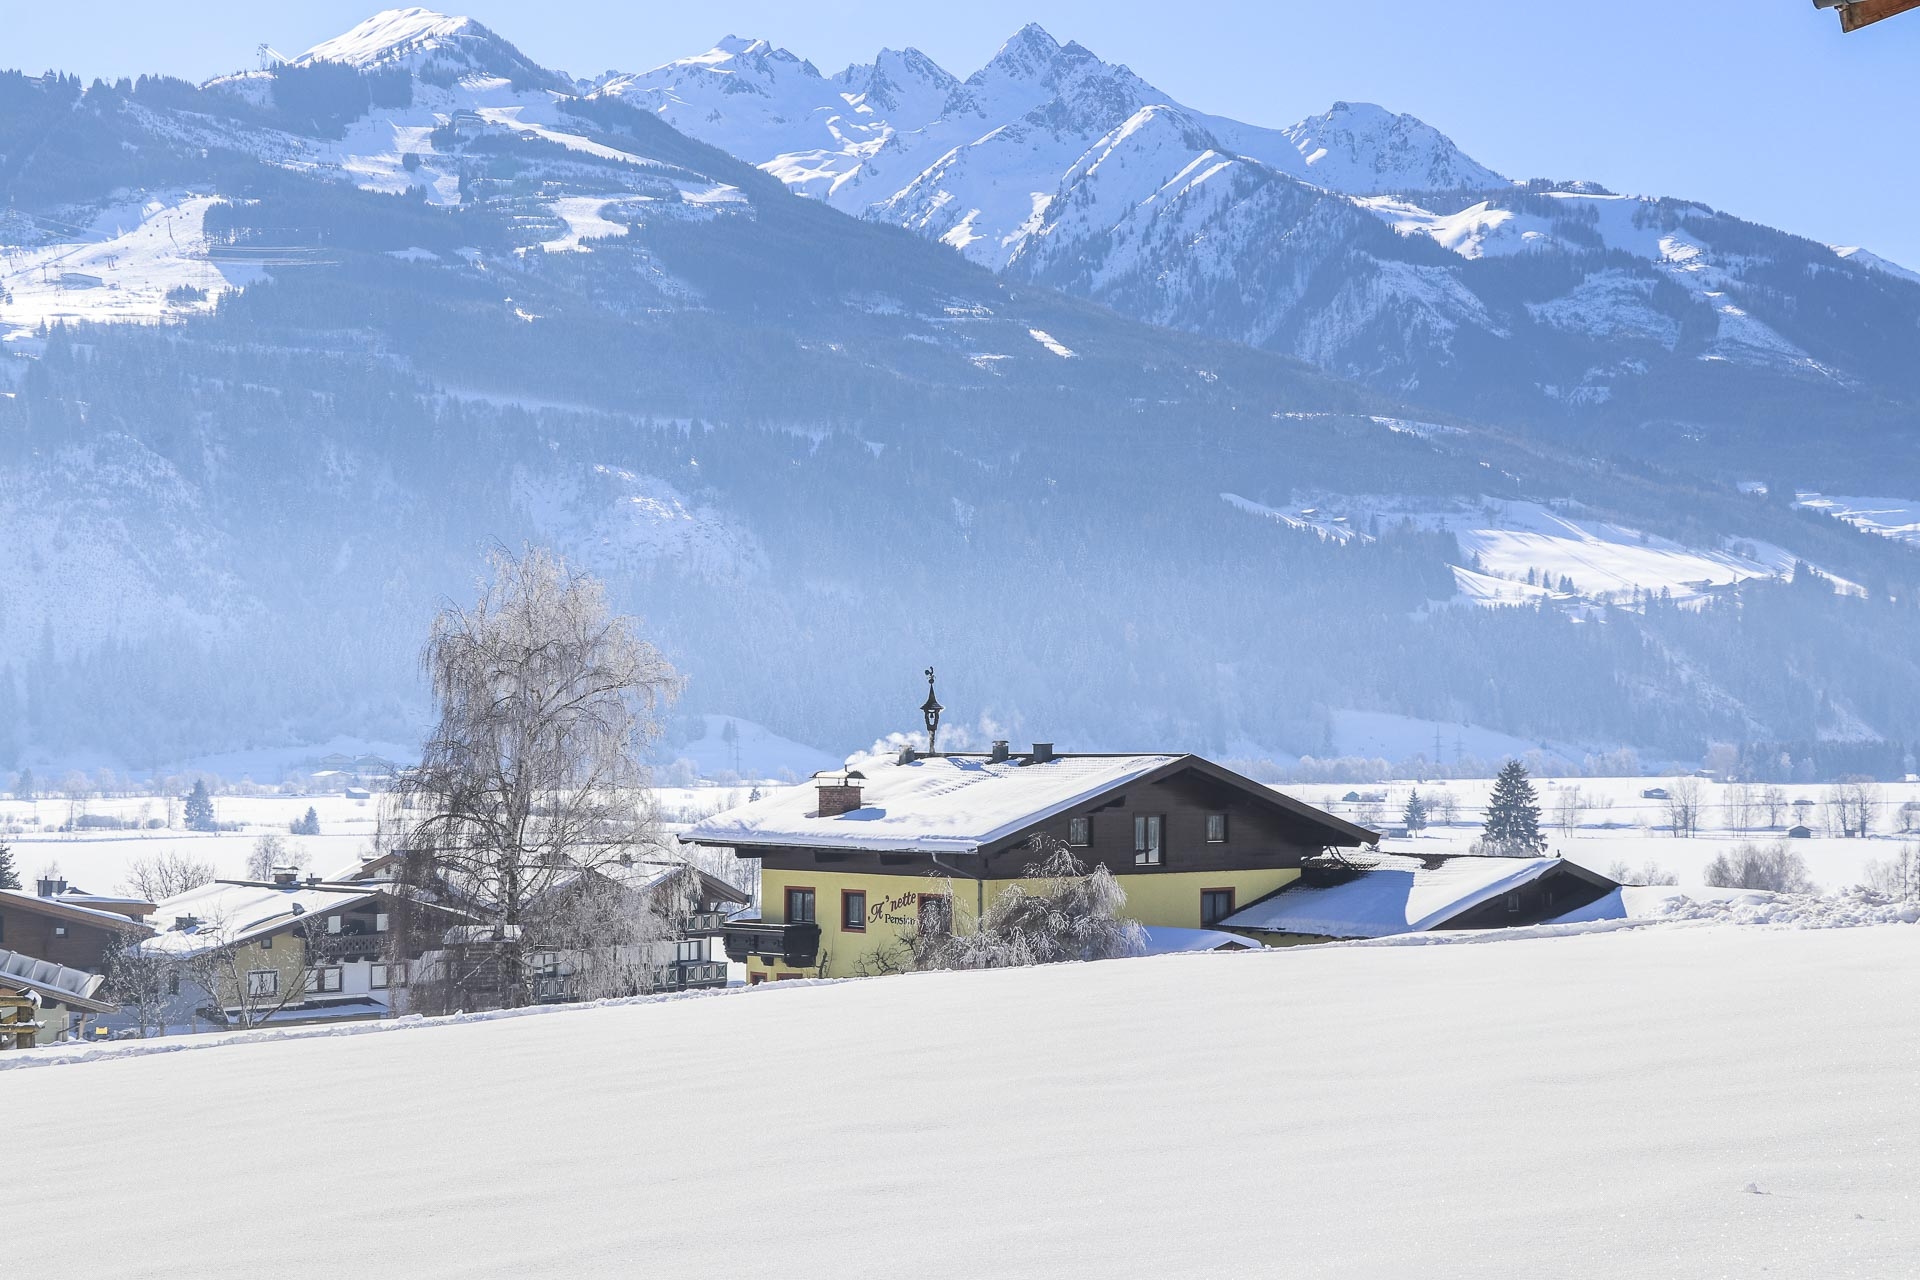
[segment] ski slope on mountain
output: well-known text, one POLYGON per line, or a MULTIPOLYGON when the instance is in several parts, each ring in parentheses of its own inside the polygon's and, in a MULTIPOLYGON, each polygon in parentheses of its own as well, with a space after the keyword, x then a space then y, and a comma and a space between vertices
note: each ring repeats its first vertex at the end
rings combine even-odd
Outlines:
MULTIPOLYGON (((1896 926, 1825 930, 1686 926, 1462 946, 1316 948, 813 984, 486 1020, 341 1029, 355 1034, 222 1045, 176 1039, 156 1054, 2 1072, 12 1142, 36 1155, 9 1195, 12 1211, 42 1222, 87 1202, 115 1207, 89 1221, 87 1249, 44 1253, 39 1275, 334 1276, 351 1254, 412 1278, 518 1273, 581 1277, 766 1272, 805 1277, 1048 1277, 1524 1275, 1907 1275, 1920 1232, 1910 1206, 1920 1144, 1913 1045, 1920 1034, 1920 928, 1896 926), (280 1231, 233 1228, 282 1221, 290 1198, 299 1200, 299 1249, 280 1231), (353 1111, 343 1126, 318 1119, 327 1099, 353 1111)), ((16 1069, 58 1049, 0 1059, 16 1069)))

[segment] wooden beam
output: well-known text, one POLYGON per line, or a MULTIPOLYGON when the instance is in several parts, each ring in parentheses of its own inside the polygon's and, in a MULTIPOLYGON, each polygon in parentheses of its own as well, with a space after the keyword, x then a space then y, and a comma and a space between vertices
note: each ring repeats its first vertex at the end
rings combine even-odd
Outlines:
POLYGON ((1839 13, 1843 32, 1851 32, 1885 19, 1920 7, 1920 0, 1856 0, 1839 7, 1839 13))

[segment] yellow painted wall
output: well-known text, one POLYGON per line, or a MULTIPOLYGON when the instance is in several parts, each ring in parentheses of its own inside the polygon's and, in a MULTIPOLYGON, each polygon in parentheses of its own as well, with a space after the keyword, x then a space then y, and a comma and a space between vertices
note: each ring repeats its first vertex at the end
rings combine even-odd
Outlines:
MULTIPOLYGON (((815 890, 815 915, 821 929, 821 963, 799 968, 755 956, 747 965, 751 977, 846 977, 885 971, 884 957, 897 952, 903 930, 918 921, 918 895, 946 893, 949 881, 923 875, 890 875, 878 872, 841 873, 806 869, 762 871, 763 918, 770 923, 785 923, 786 891, 791 886, 815 890), (842 890, 866 890, 869 916, 864 933, 845 930, 841 916, 842 890)), ((1300 874, 1295 868, 1269 868, 1230 872, 1167 872, 1115 877, 1128 897, 1124 915, 1146 926, 1200 928, 1201 890, 1233 888, 1237 907, 1243 907, 1293 881, 1300 874)), ((956 878, 950 882, 956 928, 964 931, 975 926, 979 888, 976 881, 956 878)), ((983 898, 989 908, 997 895, 1017 881, 986 881, 983 898)))

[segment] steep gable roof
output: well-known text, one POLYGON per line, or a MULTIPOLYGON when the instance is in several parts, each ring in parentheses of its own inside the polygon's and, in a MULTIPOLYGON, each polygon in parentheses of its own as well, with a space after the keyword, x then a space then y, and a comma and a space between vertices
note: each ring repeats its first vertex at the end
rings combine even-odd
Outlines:
POLYGON ((1370 938, 1425 931, 1440 926, 1471 909, 1558 870, 1568 869, 1598 882, 1598 876, 1557 858, 1448 857, 1431 864, 1417 857, 1387 856, 1376 866, 1340 883, 1329 885, 1293 884, 1252 904, 1220 922, 1222 928, 1329 938, 1370 938))
POLYGON ((1376 835, 1196 756, 1175 754, 1120 754, 1112 755, 1061 755, 1039 763, 1018 757, 997 761, 981 756, 943 755, 901 762, 861 761, 862 808, 834 816, 821 816, 813 785, 794 786, 695 824, 679 836, 682 841, 701 845, 817 848, 926 853, 974 853, 1009 840, 1039 824, 1130 785, 1154 782, 1191 770, 1246 794, 1250 799, 1310 825, 1324 844, 1356 845, 1375 841, 1376 835))

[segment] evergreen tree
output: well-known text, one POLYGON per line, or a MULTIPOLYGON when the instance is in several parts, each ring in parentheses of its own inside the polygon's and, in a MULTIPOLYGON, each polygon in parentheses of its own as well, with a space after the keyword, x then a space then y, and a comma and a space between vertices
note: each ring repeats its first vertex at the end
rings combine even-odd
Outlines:
POLYGON ((18 890, 22 888, 9 846, 0 843, 0 889, 18 890))
POLYGON ((23 768, 16 776, 13 787, 13 792, 16 799, 23 800, 31 800, 35 792, 35 780, 30 768, 23 768))
POLYGON ((1481 851, 1498 856, 1521 857, 1536 856, 1544 851, 1546 842, 1540 830, 1540 808, 1526 768, 1520 761, 1509 759, 1497 776, 1489 803, 1487 818, 1481 842, 1481 851))
POLYGON ((209 832, 217 830, 212 802, 204 780, 196 780, 193 789, 185 801, 185 819, 188 830, 209 832))
POLYGON ((303 817, 294 820, 289 826, 290 834, 295 835, 320 835, 320 826, 316 809, 310 806, 303 817))
POLYGON ((1403 822, 1409 834, 1417 834, 1428 826, 1429 805, 1416 788, 1411 792, 1403 812, 1403 822))

